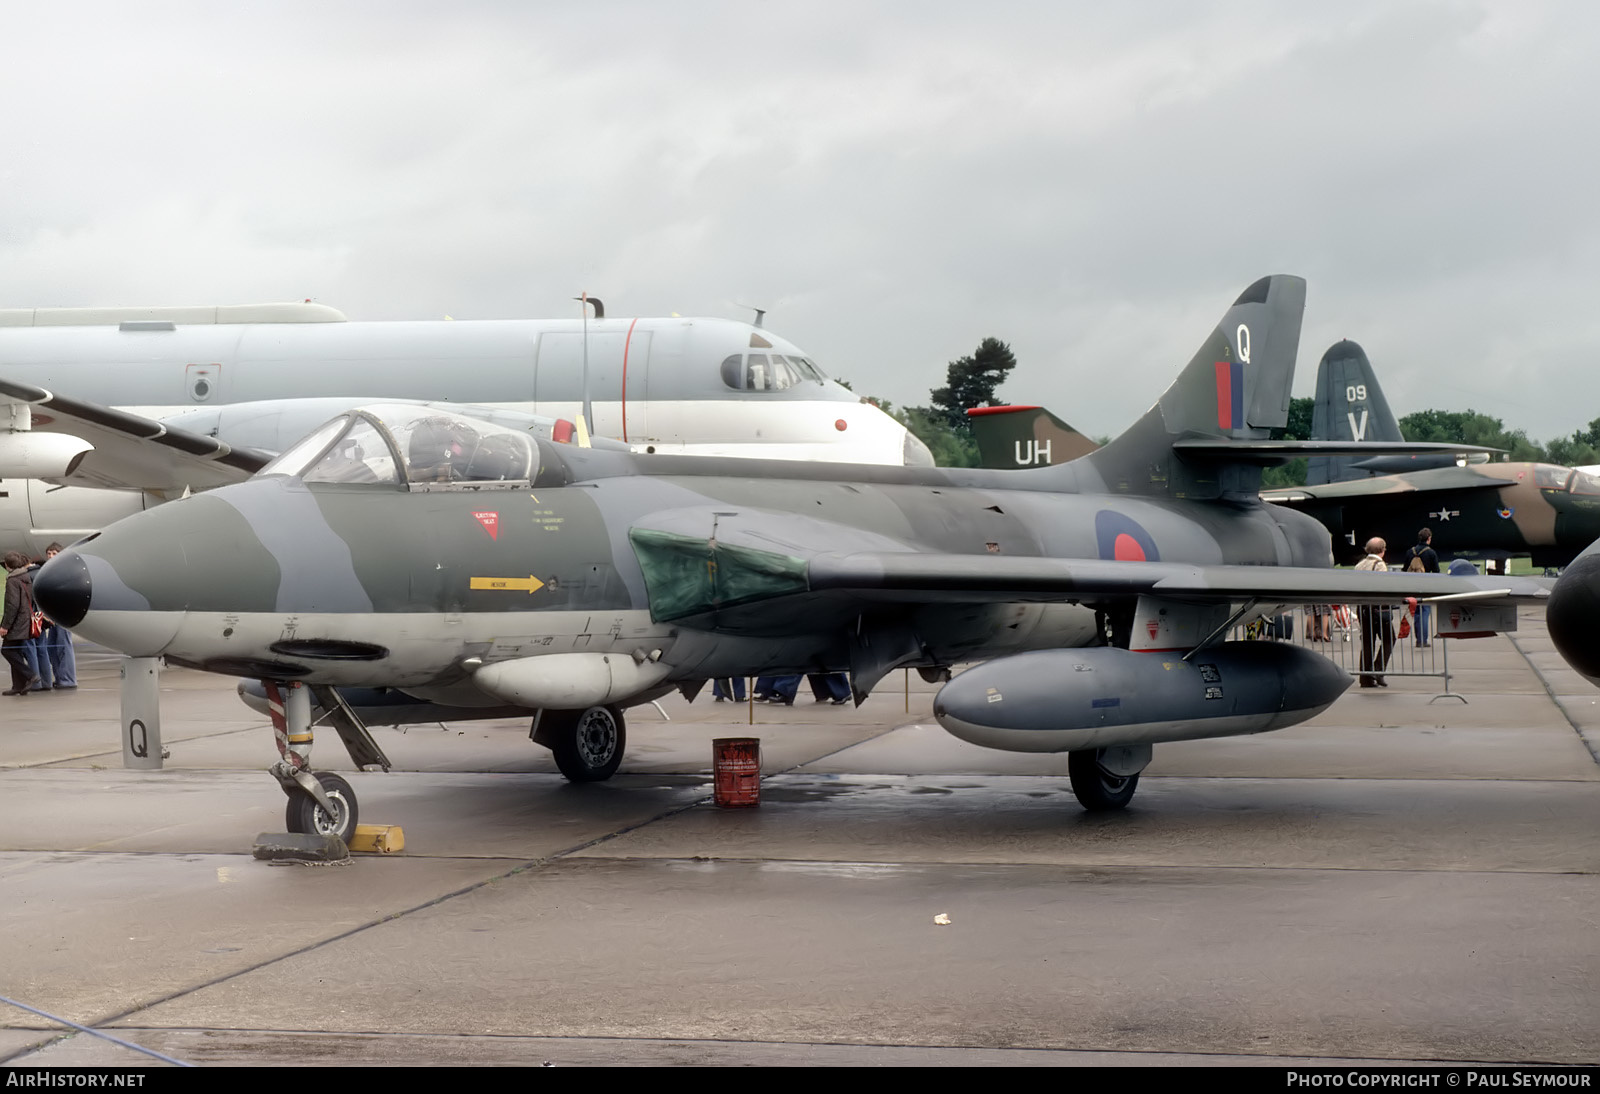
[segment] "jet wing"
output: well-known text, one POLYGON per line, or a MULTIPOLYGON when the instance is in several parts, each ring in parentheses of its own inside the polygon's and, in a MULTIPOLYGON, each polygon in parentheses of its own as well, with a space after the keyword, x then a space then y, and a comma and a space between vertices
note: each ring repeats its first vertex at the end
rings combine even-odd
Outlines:
POLYGON ((1382 495, 1396 495, 1443 490, 1465 490, 1498 488, 1514 485, 1510 480, 1492 477, 1483 473, 1481 464, 1465 467, 1448 467, 1381 477, 1349 480, 1319 485, 1294 487, 1261 492, 1262 500, 1287 504, 1308 500, 1370 499, 1382 495))
POLYGON ((1297 457, 1355 455, 1366 456, 1389 455, 1414 456, 1462 456, 1498 453, 1505 450, 1473 445, 1427 442, 1402 442, 1319 440, 1270 440, 1260 441, 1193 438, 1175 441, 1172 447, 1186 457, 1266 464, 1280 463, 1297 457))
POLYGON ((1475 577, 1336 569, 1225 565, 1196 566, 1173 563, 877 552, 818 556, 810 560, 807 573, 810 591, 848 594, 862 599, 910 602, 992 601, 1052 602, 1095 601, 1144 595, 1195 603, 1255 601, 1275 605, 1311 603, 1395 603, 1403 599, 1535 603, 1547 599, 1552 582, 1541 578, 1475 577))
POLYGON ((79 486, 146 490, 163 493, 180 493, 186 489, 198 491, 245 480, 270 460, 273 454, 250 448, 235 448, 215 438, 166 426, 152 419, 61 395, 30 385, 0 379, 0 399, 29 405, 34 430, 78 436, 94 446, 64 481, 79 486))
POLYGON ((812 552, 780 535, 760 541, 730 528, 729 540, 707 540, 660 529, 634 528, 629 535, 641 563, 654 618, 753 634, 792 630, 798 610, 811 625, 839 625, 884 606, 1016 603, 1080 603, 1097 607, 1146 597, 1198 606, 1253 603, 1265 611, 1298 604, 1393 604, 1408 598, 1446 602, 1541 603, 1552 585, 1547 579, 1383 572, 1322 568, 1178 563, 932 553, 891 546, 812 552))

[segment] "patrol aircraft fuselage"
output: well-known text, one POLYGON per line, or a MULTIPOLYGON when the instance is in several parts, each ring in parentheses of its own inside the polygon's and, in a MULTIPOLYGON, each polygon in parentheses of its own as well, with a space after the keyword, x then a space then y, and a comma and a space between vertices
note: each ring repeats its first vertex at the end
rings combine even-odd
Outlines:
MULTIPOLYGON (((0 379, 121 409, 232 444, 278 451, 332 414, 328 400, 410 399, 472 404, 558 419, 576 419, 584 404, 586 360, 593 435, 618 439, 641 451, 931 466, 926 448, 898 422, 827 377, 804 351, 768 330, 737 321, 705 318, 608 318, 557 320, 346 322, 340 312, 318 305, 263 305, 230 309, 48 309, 0 311, 0 379)), ((10 433, 0 462, 0 542, 36 551, 51 539, 71 539, 145 506, 144 498, 59 490, 59 484, 132 488, 172 497, 202 485, 169 478, 130 477, 119 454, 88 452, 64 475, 38 473, 41 462, 20 446, 61 439, 36 435, 74 427, 36 407, 30 435, 10 433)))
POLYGON ((1031 471, 954 470, 688 458, 576 450, 413 407, 375 407, 338 417, 249 480, 129 518, 61 554, 35 577, 36 598, 54 620, 121 651, 263 681, 285 744, 277 775, 290 796, 290 827, 338 831, 354 820, 353 791, 337 776, 309 773, 310 689, 329 710, 343 702, 331 685, 388 688, 455 708, 530 712, 534 734, 571 779, 607 778, 618 766, 625 740, 623 709, 677 688, 692 696, 708 677, 770 673, 848 671, 858 703, 895 667, 938 673, 959 662, 987 661, 946 683, 934 703, 939 723, 965 741, 1015 751, 1070 752, 1073 789, 1090 809, 1126 805, 1155 742, 1269 731, 1308 718, 1332 703, 1350 679, 1327 659, 1286 644, 1223 642, 1232 622, 1283 603, 1389 601, 1405 596, 1542 597, 1539 583, 1332 571, 1327 533, 1309 517, 1259 502, 1260 466, 1295 450, 1266 436, 1285 416, 1305 290, 1298 277, 1261 279, 1241 295, 1169 391, 1121 437, 1081 460, 1031 471))

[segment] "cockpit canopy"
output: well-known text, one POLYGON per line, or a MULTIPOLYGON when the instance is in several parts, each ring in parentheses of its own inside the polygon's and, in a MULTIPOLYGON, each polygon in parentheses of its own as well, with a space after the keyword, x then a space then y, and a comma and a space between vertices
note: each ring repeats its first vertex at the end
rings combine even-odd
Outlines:
POLYGON ((538 476, 539 448, 529 435, 485 420, 439 411, 436 407, 378 404, 358 409, 333 419, 281 454, 258 473, 262 475, 287 475, 311 483, 377 484, 424 489, 435 484, 482 488, 498 483, 526 484, 538 476))

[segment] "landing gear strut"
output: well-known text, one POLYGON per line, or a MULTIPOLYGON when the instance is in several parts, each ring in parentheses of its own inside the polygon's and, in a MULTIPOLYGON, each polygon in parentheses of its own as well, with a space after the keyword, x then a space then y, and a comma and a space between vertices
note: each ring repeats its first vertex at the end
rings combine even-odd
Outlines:
POLYGON ((313 738, 311 712, 311 689, 298 683, 280 684, 263 680, 281 759, 269 769, 288 797, 285 813, 286 828, 291 832, 338 837, 347 844, 355 834, 358 816, 358 805, 353 789, 343 777, 327 772, 312 773, 309 768, 313 738))
POLYGON ((571 782, 594 782, 609 779, 617 770, 624 755, 626 743, 625 721, 621 709, 614 706, 595 706, 582 710, 541 710, 533 721, 530 736, 535 742, 551 749, 556 763, 562 774, 571 782))

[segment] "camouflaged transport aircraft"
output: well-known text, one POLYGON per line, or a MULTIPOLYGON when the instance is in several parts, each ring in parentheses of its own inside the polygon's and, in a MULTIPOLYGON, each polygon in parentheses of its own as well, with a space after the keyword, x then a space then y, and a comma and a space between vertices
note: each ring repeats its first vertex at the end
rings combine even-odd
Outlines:
POLYGON ((591 433, 642 451, 932 466, 931 453, 901 424, 827 377, 805 351, 761 326, 715 318, 606 318, 598 300, 587 298, 597 317, 550 320, 347 322, 338 310, 314 303, 192 308, 0 309, 0 547, 39 555, 51 540, 66 542, 168 498, 237 480, 231 454, 243 447, 246 467, 262 452, 280 451, 335 414, 380 399, 467 404, 463 413, 495 416, 564 440, 584 403, 587 360, 591 433))
MULTIPOLYGON (((1429 527, 1440 555, 1531 555, 1535 567, 1563 567, 1600 535, 1600 476, 1548 463, 1468 462, 1458 467, 1456 456, 1390 453, 1363 457, 1314 457, 1308 460, 1307 486, 1266 491, 1264 498, 1309 514, 1330 529, 1338 562, 1349 563, 1363 557, 1367 540, 1376 535, 1398 549, 1415 542, 1419 529, 1429 527)), ((1320 361, 1312 437, 1340 441, 1399 441, 1403 437, 1364 351, 1354 342, 1342 341, 1329 348, 1320 361)))
POLYGON ((846 670, 858 703, 894 668, 915 667, 931 678, 976 660, 937 693, 934 716, 954 736, 983 746, 1025 752, 1068 752, 1073 789, 1088 809, 1124 807, 1158 742, 1265 732, 1311 718, 1344 692, 1350 678, 1329 660, 1286 643, 1224 641, 1234 622, 1290 604, 1388 602, 1407 596, 1456 599, 1479 630, 1515 626, 1514 603, 1544 598, 1545 581, 1332 570, 1328 532, 1307 516, 1260 501, 1260 467, 1305 451, 1368 451, 1363 446, 1268 440, 1286 417, 1306 284, 1281 274, 1255 282, 1240 295, 1169 390, 1124 434, 1079 461, 1017 472, 654 456, 573 448, 427 408, 376 405, 336 417, 247 480, 137 514, 68 549, 38 572, 34 590, 45 612, 84 637, 130 654, 261 681, 273 701, 290 829, 349 835, 358 812, 348 781, 312 770, 311 694, 327 707, 359 766, 387 763, 334 688, 390 688, 416 699, 496 717, 520 710, 570 780, 604 780, 617 770, 626 744, 624 710, 676 689, 693 698, 709 677, 846 670))

